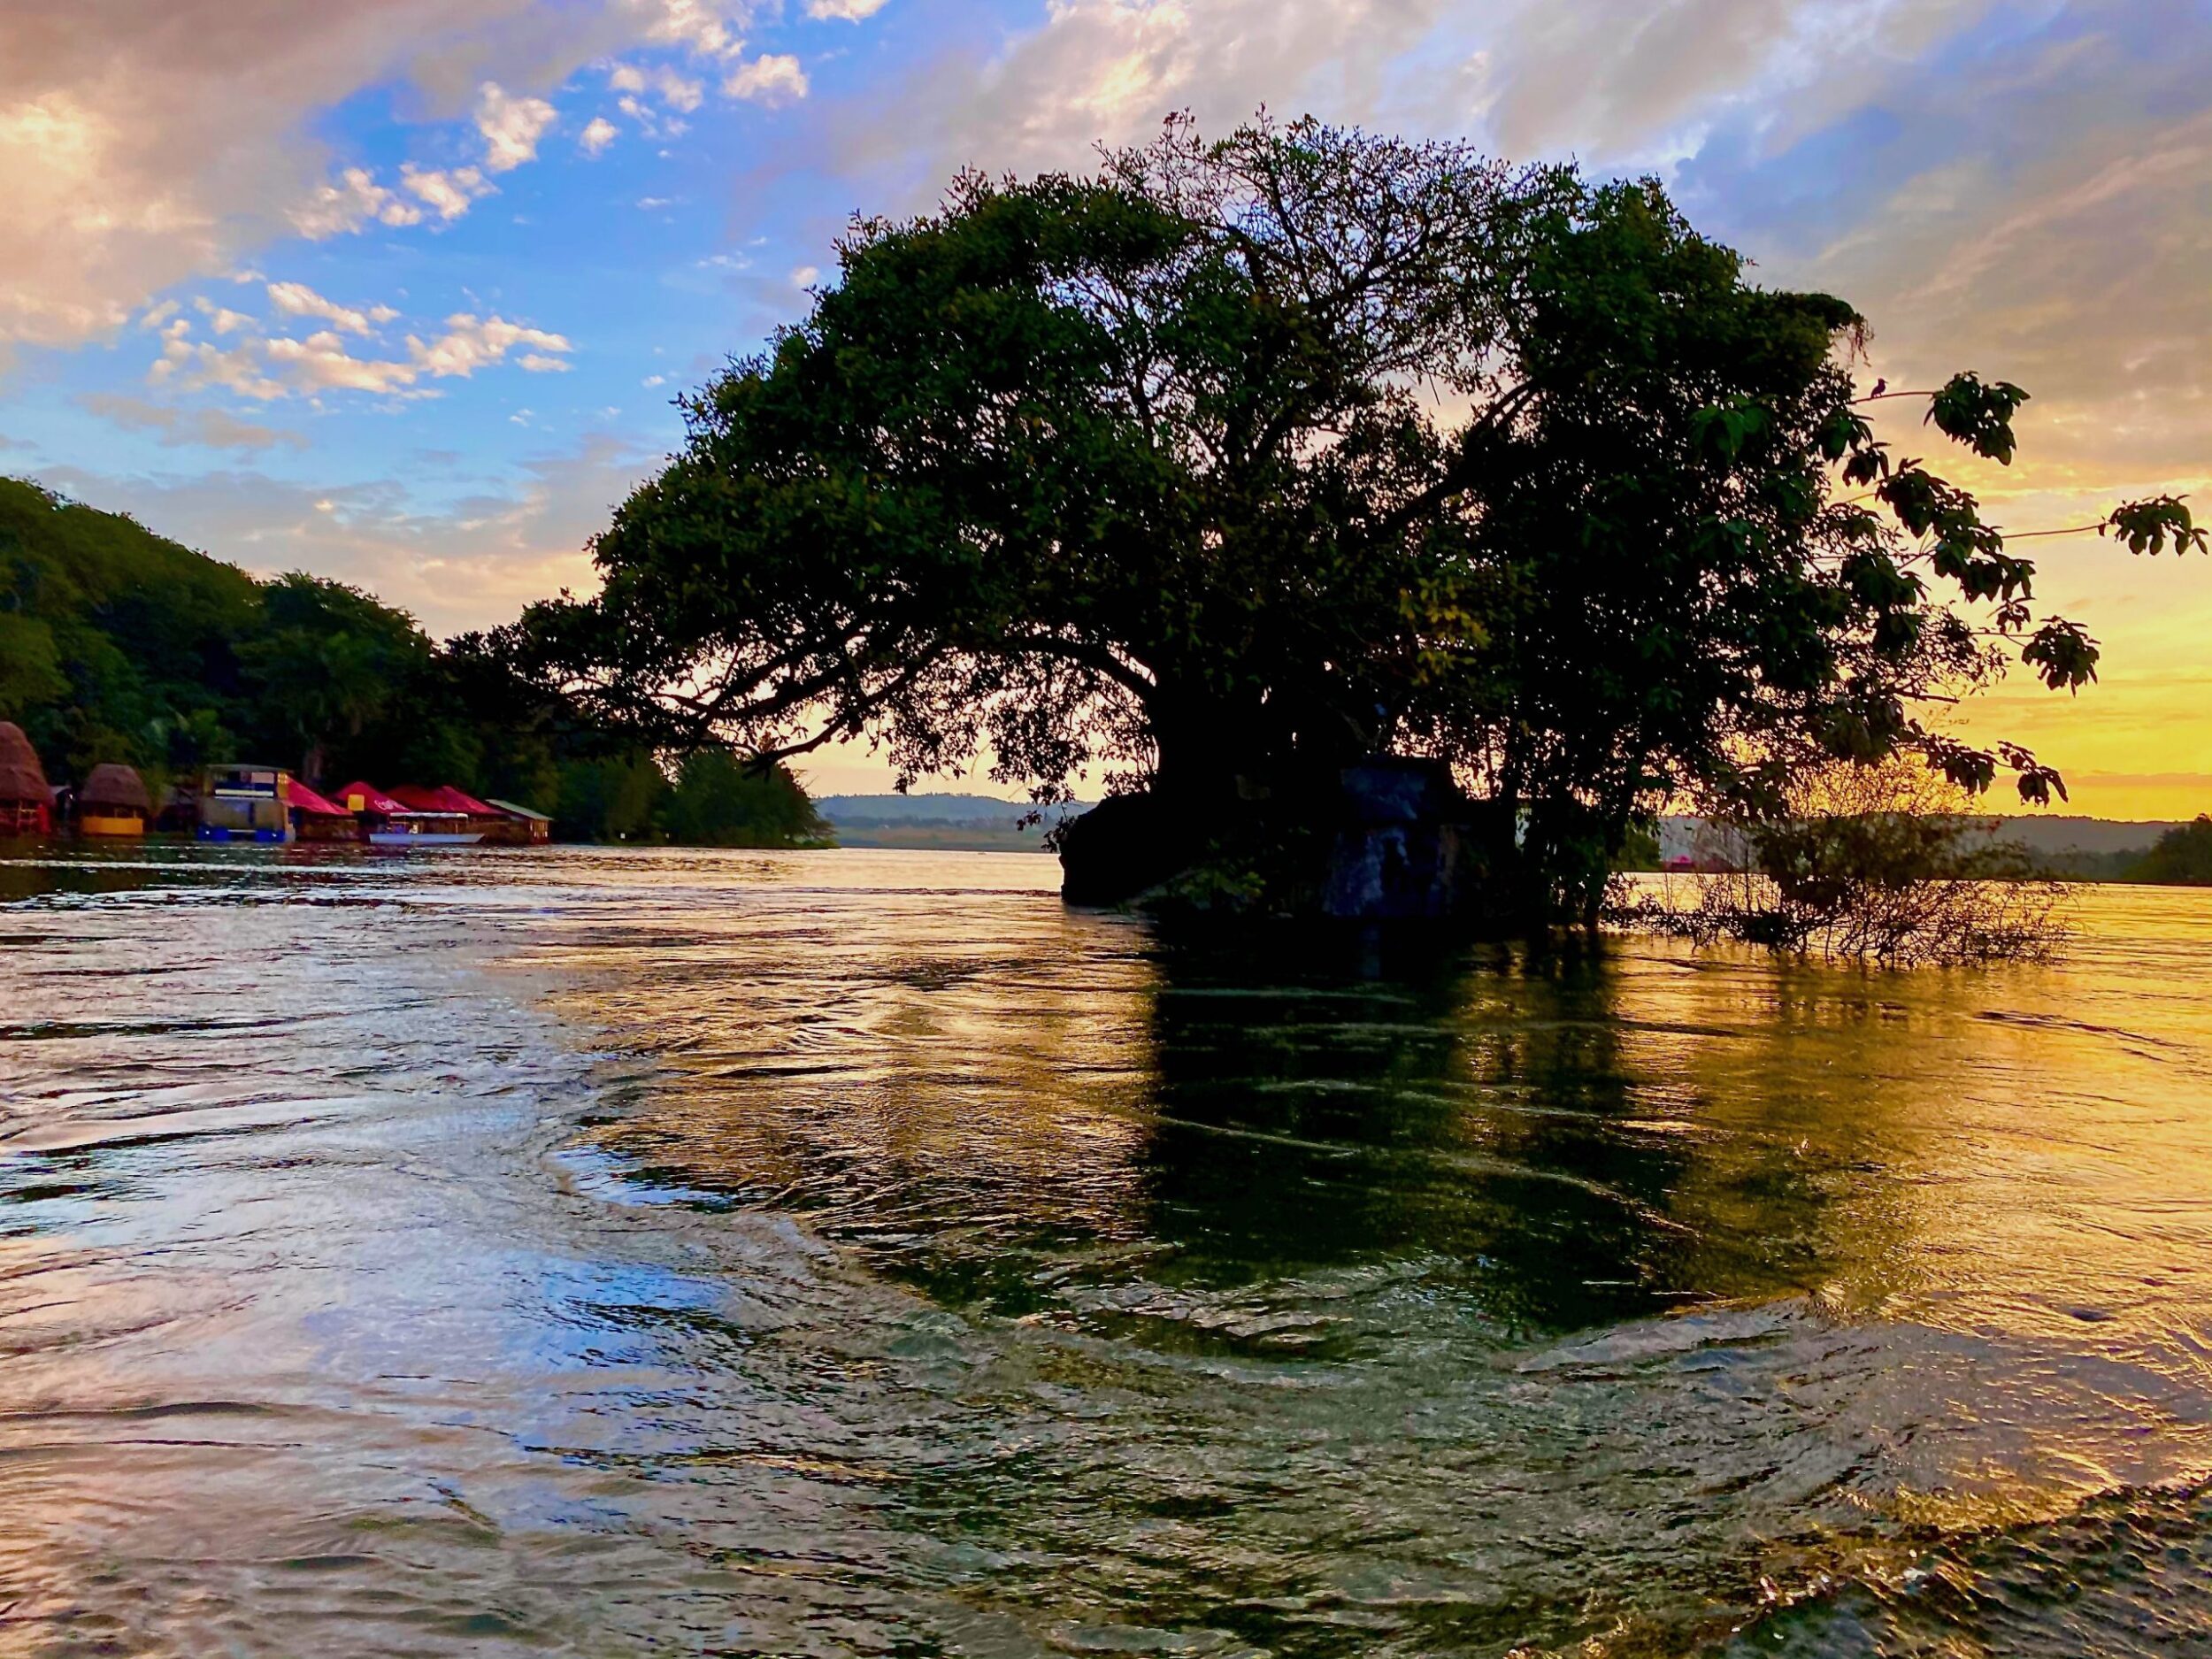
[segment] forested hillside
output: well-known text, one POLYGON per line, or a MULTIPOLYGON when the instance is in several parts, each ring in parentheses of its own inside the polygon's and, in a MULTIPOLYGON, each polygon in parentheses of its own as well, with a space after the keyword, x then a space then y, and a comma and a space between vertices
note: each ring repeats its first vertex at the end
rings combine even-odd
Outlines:
POLYGON ((2200 816, 2190 824, 2175 826, 2163 835, 2131 872, 2131 879, 2170 885, 2212 886, 2212 816, 2200 816))
POLYGON ((718 751, 690 757, 671 776, 653 755, 514 679, 465 639, 441 647, 408 616, 354 587, 296 572, 265 580, 154 533, 128 517, 65 501, 27 481, 0 478, 0 717, 23 725, 56 781, 73 780, 104 760, 135 764, 157 793, 205 763, 248 759, 284 765, 311 782, 448 782, 550 813, 564 838, 776 846, 821 839, 826 832, 788 772, 749 775, 718 751))

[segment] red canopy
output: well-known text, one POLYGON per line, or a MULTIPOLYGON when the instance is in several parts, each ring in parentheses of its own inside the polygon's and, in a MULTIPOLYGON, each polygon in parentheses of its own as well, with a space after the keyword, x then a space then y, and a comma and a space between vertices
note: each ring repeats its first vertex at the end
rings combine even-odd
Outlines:
POLYGON ((411 810, 405 804, 364 781, 355 781, 334 792, 334 796, 339 809, 349 814, 360 812, 386 817, 406 814, 411 810))
POLYGON ((289 787, 289 803, 291 806, 312 816, 351 817, 346 809, 329 801, 295 778, 289 787))
POLYGON ((465 814, 472 817, 500 818, 507 815, 448 784, 433 788, 425 788, 419 786, 404 785, 396 787, 392 793, 410 807, 420 811, 465 814))

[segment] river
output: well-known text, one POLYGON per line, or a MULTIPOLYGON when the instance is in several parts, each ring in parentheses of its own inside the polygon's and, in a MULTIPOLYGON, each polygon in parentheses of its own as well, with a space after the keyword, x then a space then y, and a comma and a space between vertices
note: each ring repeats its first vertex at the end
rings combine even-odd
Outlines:
POLYGON ((372 856, 153 846, 0 861, 0 1654, 60 1655, 2123 1655, 2212 1649, 2212 894, 2104 887, 2083 895, 2080 939, 2059 965, 1883 976, 1629 940, 1549 957, 1504 949, 1399 955, 1341 941, 1211 946, 1060 906, 1039 856, 545 849, 372 856))

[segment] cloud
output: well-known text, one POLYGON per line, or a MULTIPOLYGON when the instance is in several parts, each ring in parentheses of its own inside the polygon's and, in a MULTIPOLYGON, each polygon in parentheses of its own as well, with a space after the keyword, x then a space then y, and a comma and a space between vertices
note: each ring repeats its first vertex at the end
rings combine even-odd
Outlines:
POLYGON ((611 90, 634 95, 653 91, 670 107, 687 113, 696 110, 704 99, 703 82, 684 75, 666 65, 646 67, 624 63, 614 67, 608 79, 611 90))
POLYGON ((741 9, 733 12, 705 0, 632 0, 632 9, 648 16, 645 39, 658 44, 680 45, 702 57, 726 58, 735 56, 742 47, 741 29, 744 14, 741 9))
POLYGON ((280 444, 304 450, 308 444, 304 434, 247 422, 219 410, 178 408, 114 393, 88 393, 76 400, 81 406, 124 429, 153 433, 163 447, 189 446, 250 453, 265 450, 280 444))
POLYGON ((806 9, 809 15, 818 19, 835 19, 858 22, 873 16, 887 4, 887 0, 808 0, 806 9))
POLYGON ((580 147, 587 155, 596 157, 618 137, 618 128, 603 117, 595 117, 581 132, 579 140, 580 147))
POLYGON ((411 336, 408 342, 411 358, 424 374, 434 377, 468 376, 477 369, 500 363, 513 346, 525 346, 547 354, 566 354, 572 350, 571 342, 561 334, 514 324, 495 316, 480 321, 474 315, 462 313, 447 319, 447 334, 426 344, 411 336))
POLYGON ((9 200, 0 240, 0 345, 12 339, 61 343, 116 327, 159 282, 103 280, 105 267, 120 265, 133 272, 184 268, 211 256, 221 242, 221 228, 204 204, 166 192, 117 187, 136 169, 138 141, 129 127, 72 88, 26 86, 0 58, 0 175, 9 180, 9 200))
POLYGON ((804 98, 810 90, 808 79, 796 57, 787 54, 760 56, 742 63, 722 81, 721 90, 726 96, 774 106, 804 98))
POLYGON ((470 165, 449 170, 421 169, 408 162, 402 166, 402 186, 437 212, 441 220, 449 222, 465 215, 476 199, 496 193, 496 188, 485 180, 478 168, 470 165))
POLYGON ((557 119, 554 105, 541 98, 512 96, 494 81, 487 81, 480 87, 474 120, 486 145, 485 167, 495 173, 507 172, 535 158, 537 141, 557 119))
POLYGON ((252 317, 220 305, 203 296, 196 296, 193 303, 195 310, 208 319, 208 325, 219 335, 234 332, 251 332, 259 326, 252 317))
POLYGON ((65 7, 9 6, 0 36, 0 175, 8 180, 7 212, 0 215, 0 357, 17 342, 65 347, 115 332, 153 297, 189 280, 230 272, 258 249, 292 234, 324 238, 380 226, 399 229, 423 223, 426 207, 403 180, 396 186, 318 136, 330 111, 373 90, 380 104, 396 101, 426 125, 485 119, 484 143, 501 165, 525 158, 542 133, 541 96, 588 65, 649 43, 724 67, 734 56, 743 10, 671 0, 391 0, 380 4, 290 4, 284 0, 72 0, 65 7), (479 107, 486 82, 503 89, 496 108, 479 107))
POLYGON ((1410 55, 1431 52, 1441 22, 1467 13, 1447 0, 1317 0, 1298 6, 1266 0, 1054 0, 1041 26, 1012 36, 995 57, 941 58, 892 97, 878 97, 833 137, 832 146, 846 166, 895 165, 918 193, 933 194, 964 164, 1022 171, 1088 165, 1096 143, 1141 141, 1170 113, 1188 109, 1212 131, 1248 118, 1262 105, 1351 121, 1371 121, 1385 111, 1394 67, 1410 55))
MULTIPOLYGON (((363 309, 347 307, 327 299, 301 282, 269 282, 265 290, 274 307, 288 315, 314 318, 327 321, 339 330, 364 335, 373 334, 375 326, 394 320, 399 313, 389 306, 380 304, 363 309)), ((218 334, 225 332, 219 317, 216 326, 218 334)))
POLYGON ((334 181, 326 180, 289 211, 290 223, 303 235, 315 241, 356 231, 373 220, 397 227, 419 223, 422 212, 376 181, 370 170, 356 166, 343 169, 334 181))
POLYGON ((285 337, 244 341, 230 349, 189 338, 189 322, 177 319, 165 332, 164 351, 148 376, 156 384, 175 382, 189 388, 220 387, 258 402, 343 391, 411 398, 435 396, 426 380, 471 377, 480 370, 502 364, 518 347, 518 365, 530 373, 559 372, 571 366, 562 358, 574 349, 566 336, 500 319, 458 312, 447 319, 445 333, 428 340, 411 334, 404 357, 356 357, 337 328, 319 330, 303 338, 285 337))
POLYGON ((193 342, 188 336, 188 325, 180 319, 165 331, 162 355, 149 369, 147 378, 150 384, 179 383, 190 388, 220 387, 262 403, 286 396, 288 388, 262 367, 270 342, 249 341, 227 350, 206 342, 193 342))

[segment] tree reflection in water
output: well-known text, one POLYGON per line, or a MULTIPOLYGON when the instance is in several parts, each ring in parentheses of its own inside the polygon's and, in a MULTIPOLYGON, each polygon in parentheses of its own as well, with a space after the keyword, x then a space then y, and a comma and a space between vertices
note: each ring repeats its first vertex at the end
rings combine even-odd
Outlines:
POLYGON ((1582 954, 1368 952, 1344 940, 1210 943, 1061 909, 1032 860, 582 852, 319 862, 157 849, 12 864, 0 997, 0 1601, 16 1627, 140 1652, 915 1651, 1706 1652, 1747 1623, 1763 1650, 2080 1653, 2212 1643, 2212 1392, 2205 1359, 2212 1237, 2212 910, 2185 896, 2106 893, 2066 967, 1966 975, 1856 976, 1631 941, 1582 954))

